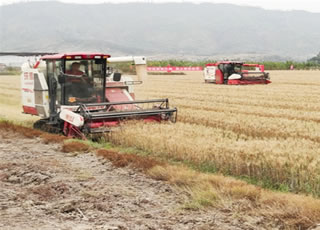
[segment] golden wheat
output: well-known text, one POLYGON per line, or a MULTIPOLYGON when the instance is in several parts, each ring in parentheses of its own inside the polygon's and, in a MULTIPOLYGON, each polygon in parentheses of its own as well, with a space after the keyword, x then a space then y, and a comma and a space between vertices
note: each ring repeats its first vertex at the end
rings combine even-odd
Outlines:
POLYGON ((150 76, 144 85, 137 87, 136 92, 138 99, 161 97, 169 97, 171 105, 179 108, 178 120, 177 124, 133 124, 112 135, 112 142, 119 144, 136 147, 161 156, 198 165, 206 165, 215 170, 229 175, 244 176, 269 182, 276 186, 285 185, 290 191, 311 193, 319 197, 320 193, 320 125, 320 73, 316 71, 273 71, 271 75, 273 83, 269 85, 235 86, 204 84, 200 73, 194 73, 183 76, 150 76))
MULTIPOLYGON (((119 144, 136 147, 147 151, 153 154, 198 165, 205 165, 215 171, 237 176, 247 176, 254 179, 265 180, 275 185, 282 184, 287 186, 289 190, 297 192, 301 191, 320 196, 320 97, 319 93, 320 85, 320 73, 316 71, 273 71, 271 75, 273 83, 269 85, 239 86, 232 86, 204 84, 200 73, 193 73, 182 76, 149 76, 144 84, 136 87, 136 93, 137 99, 145 99, 169 97, 171 105, 179 108, 178 122, 174 124, 135 124, 129 125, 112 135, 112 141, 119 144)), ((20 89, 19 76, 0 76, 0 107, 0 117, 8 118, 24 122, 32 122, 38 118, 21 114, 20 89)))
POLYGON ((0 118, 2 118, 17 121, 21 123, 28 123, 29 126, 32 122, 33 122, 39 119, 38 117, 34 116, 27 115, 22 113, 21 95, 20 76, 2 75, 0 75, 0 111, 0 118))

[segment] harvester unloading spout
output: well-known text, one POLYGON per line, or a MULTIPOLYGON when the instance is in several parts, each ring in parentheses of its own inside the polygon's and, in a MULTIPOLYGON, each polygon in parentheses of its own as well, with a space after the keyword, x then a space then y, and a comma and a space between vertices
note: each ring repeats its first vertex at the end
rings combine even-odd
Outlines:
POLYGON ((22 87, 22 96, 23 112, 29 114, 40 116, 42 119, 36 122, 34 127, 57 133, 62 133, 67 136, 74 137, 83 138, 93 133, 101 133, 111 131, 112 127, 119 125, 123 121, 129 119, 141 119, 147 121, 176 121, 177 112, 177 108, 170 108, 168 99, 144 100, 134 100, 135 97, 133 87, 136 84, 141 84, 143 80, 147 77, 145 57, 123 57, 111 58, 110 55, 97 53, 69 53, 67 54, 52 54, 42 56, 39 62, 33 65, 23 65, 21 77, 22 87), (133 62, 135 66, 139 81, 133 81, 132 78, 123 76, 119 73, 110 72, 110 68, 107 68, 107 63, 117 63, 120 62, 133 62))
POLYGON ((139 81, 144 81, 147 77, 147 66, 146 57, 142 56, 129 56, 125 57, 112 57, 107 59, 107 62, 110 63, 130 62, 133 62, 135 66, 136 70, 136 72, 139 81))

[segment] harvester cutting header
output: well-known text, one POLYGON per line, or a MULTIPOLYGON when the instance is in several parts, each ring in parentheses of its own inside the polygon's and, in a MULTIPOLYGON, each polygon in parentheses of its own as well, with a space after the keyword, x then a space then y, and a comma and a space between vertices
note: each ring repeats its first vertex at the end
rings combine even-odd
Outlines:
POLYGON ((205 82, 208 83, 222 84, 235 85, 262 84, 267 84, 271 83, 269 76, 269 73, 264 72, 264 65, 254 64, 245 64, 241 62, 227 61, 222 62, 212 63, 207 64, 204 70, 204 74, 205 82), (252 71, 252 67, 254 70, 252 71))
POLYGON ((42 56, 40 60, 33 65, 26 63, 22 66, 21 82, 22 86, 22 101, 24 113, 40 116, 42 118, 34 124, 35 128, 39 128, 49 132, 60 133, 73 137, 84 138, 89 134, 106 132, 110 131, 113 126, 117 126, 122 121, 126 119, 142 119, 146 121, 158 121, 169 120, 175 122, 177 110, 169 107, 168 99, 146 100, 134 101, 134 96, 133 85, 143 83, 141 81, 146 74, 146 61, 145 57, 131 57, 111 58, 109 54, 93 53, 69 53, 65 54, 54 54, 42 56), (134 61, 140 81, 134 81, 129 77, 122 77, 120 73, 113 72, 107 65, 108 62, 127 62, 134 61))

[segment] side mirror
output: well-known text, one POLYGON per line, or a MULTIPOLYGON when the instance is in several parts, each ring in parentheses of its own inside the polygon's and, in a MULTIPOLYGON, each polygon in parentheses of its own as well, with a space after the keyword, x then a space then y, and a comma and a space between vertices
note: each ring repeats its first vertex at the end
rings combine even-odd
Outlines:
POLYGON ((59 84, 64 84, 65 82, 65 76, 64 75, 60 75, 59 74, 58 79, 59 84))
POLYGON ((121 73, 114 73, 113 76, 113 81, 120 81, 121 79, 121 73))

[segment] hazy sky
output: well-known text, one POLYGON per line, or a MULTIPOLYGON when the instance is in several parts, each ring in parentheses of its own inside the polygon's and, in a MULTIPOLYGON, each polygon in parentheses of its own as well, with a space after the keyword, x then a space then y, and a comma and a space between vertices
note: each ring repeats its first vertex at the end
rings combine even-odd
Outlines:
MULTIPOLYGON (((190 2, 199 3, 203 2, 222 3, 230 3, 240 5, 257 6, 262 7, 266 9, 292 10, 304 10, 312 12, 320 12, 320 0, 60 0, 61 2, 89 4, 96 3, 113 2, 113 3, 136 2, 153 2, 157 3, 168 2, 190 2)), ((24 2, 35 1, 33 0, 0 0, 0 4, 8 4, 18 2, 24 2)), ((52 1, 48 0, 46 1, 52 1)))

